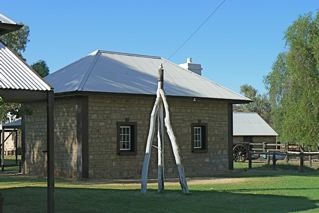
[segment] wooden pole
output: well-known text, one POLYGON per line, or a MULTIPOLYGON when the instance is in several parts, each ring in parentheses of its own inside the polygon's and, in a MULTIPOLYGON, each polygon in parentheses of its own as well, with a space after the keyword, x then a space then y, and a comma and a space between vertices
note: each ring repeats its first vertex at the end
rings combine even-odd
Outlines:
POLYGON ((187 183, 184 172, 184 168, 182 165, 180 156, 179 152, 179 148, 176 141, 176 138, 173 131, 170 120, 169 108, 168 105, 164 91, 161 88, 160 93, 164 105, 165 113, 165 124, 169 138, 170 138, 171 144, 173 150, 174 158, 175 156, 175 161, 177 165, 179 175, 179 179, 180 183, 183 193, 189 193, 187 183))
MULTIPOLYGON (((164 190, 164 120, 163 105, 162 100, 159 105, 158 118, 158 132, 157 136, 158 140, 158 192, 163 192, 164 190)), ((161 65, 158 71, 159 72, 158 85, 158 89, 163 89, 164 85, 164 70, 162 64, 161 65)))
POLYGON ((276 170, 276 154, 274 151, 272 154, 272 163, 273 161, 272 168, 274 170, 276 170))
POLYGON ((247 152, 248 156, 247 154, 248 160, 248 168, 251 169, 252 167, 252 157, 251 153, 252 149, 251 151, 251 146, 248 142, 247 146, 247 150, 248 154, 247 152))
POLYGON ((24 173, 25 155, 26 151, 26 137, 25 130, 26 132, 25 119, 26 115, 25 114, 22 116, 21 125, 21 158, 20 162, 19 171, 20 172, 24 173))
POLYGON ((47 212, 50 213, 54 213, 55 209, 54 198, 54 146, 54 95, 53 91, 49 91, 47 94, 47 212))
POLYGON ((151 153, 151 149, 154 136, 155 128, 155 123, 158 111, 158 110, 160 99, 159 93, 158 92, 152 111, 150 119, 150 126, 147 140, 145 153, 142 171, 141 187, 141 191, 142 193, 146 193, 147 189, 147 185, 148 173, 149 164, 151 153))
POLYGON ((300 172, 303 172, 304 170, 304 154, 302 150, 300 152, 300 172))
POLYGON ((18 164, 18 131, 16 128, 15 133, 15 160, 17 166, 18 164))
POLYGON ((3 172, 4 170, 4 149, 5 149, 4 145, 5 145, 4 143, 5 139, 4 141, 4 136, 5 130, 4 132, 3 122, 1 122, 2 129, 1 134, 1 168, 3 172))
POLYGON ((163 107, 161 102, 159 106, 158 119, 158 132, 157 136, 158 140, 158 190, 159 192, 163 192, 164 190, 164 135, 163 116, 163 107))

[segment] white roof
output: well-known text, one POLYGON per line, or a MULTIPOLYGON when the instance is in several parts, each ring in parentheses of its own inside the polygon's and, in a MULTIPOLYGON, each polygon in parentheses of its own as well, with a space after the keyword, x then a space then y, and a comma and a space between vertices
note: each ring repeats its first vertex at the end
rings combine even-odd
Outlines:
POLYGON ((26 90, 37 91, 48 91, 52 88, 39 76, 16 55, 8 48, 0 42, 0 89, 26 90))
POLYGON ((122 53, 97 50, 89 55, 57 71, 46 77, 48 81, 54 88, 56 93, 63 93, 81 91, 94 92, 140 94, 155 95, 157 87, 158 69, 161 63, 164 68, 164 88, 167 95, 174 96, 182 96, 232 100, 241 101, 249 101, 251 100, 199 75, 183 68, 162 57, 122 53))
POLYGON ((233 135, 236 136, 278 136, 278 134, 255 112, 233 112, 233 135))
POLYGON ((16 24, 16 22, 15 22, 9 18, 4 15, 0 13, 0 22, 6 24, 16 24))

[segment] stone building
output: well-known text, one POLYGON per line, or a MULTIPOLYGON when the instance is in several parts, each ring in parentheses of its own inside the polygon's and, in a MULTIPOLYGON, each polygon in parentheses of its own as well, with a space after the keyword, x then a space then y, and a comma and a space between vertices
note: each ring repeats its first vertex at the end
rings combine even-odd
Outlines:
MULTIPOLYGON (((190 58, 182 67, 161 57, 102 51, 98 50, 78 60, 48 76, 46 80, 55 88, 55 172, 58 176, 78 178, 140 178, 142 165, 149 125, 150 113, 154 103, 157 86, 158 66, 163 63, 164 71, 164 86, 171 112, 171 120, 181 152, 184 167, 187 176, 211 176, 217 171, 225 171, 232 167, 232 104, 249 102, 249 99, 231 91, 201 76, 201 65, 192 63, 190 58)), ((43 142, 46 135, 45 120, 42 115, 45 111, 45 103, 37 102, 27 105, 33 113, 25 117, 26 160, 24 164, 24 172, 30 174, 45 174, 45 152, 46 148, 43 142)), ((166 137, 165 141, 165 177, 176 177, 176 170, 171 148, 166 137)), ((155 178, 157 171, 157 151, 154 147, 152 154, 149 177, 155 178)))
POLYGON ((265 142, 268 143, 276 143, 276 140, 278 135, 262 117, 257 114, 259 113, 251 112, 234 112, 233 115, 233 132, 234 138, 233 140, 234 144, 239 143, 247 142, 254 143, 252 142, 259 143, 265 142))

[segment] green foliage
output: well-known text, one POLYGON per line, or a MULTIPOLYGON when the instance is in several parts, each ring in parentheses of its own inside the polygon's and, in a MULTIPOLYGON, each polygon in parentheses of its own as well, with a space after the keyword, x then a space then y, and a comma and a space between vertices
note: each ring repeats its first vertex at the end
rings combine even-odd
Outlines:
MULTIPOLYGON (((16 31, 0 36, 0 40, 8 47, 15 52, 24 60, 22 53, 24 52, 26 48, 29 41, 28 35, 29 36, 30 31, 28 26, 24 25, 23 27, 16 31)), ((25 109, 21 107, 21 104, 11 103, 5 103, 4 101, 0 96, 0 120, 2 121, 6 121, 7 119, 7 115, 10 111, 10 114, 15 115, 20 118, 23 113, 29 113, 30 110, 25 109)), ((45 61, 41 60, 40 60, 32 65, 31 65, 34 70, 42 77, 46 77, 49 73, 49 69, 45 61)))
POLYGON ((270 101, 272 108, 272 115, 275 128, 280 134, 281 140, 303 144, 315 145, 319 140, 319 50, 319 11, 315 17, 310 14, 300 17, 289 27, 285 35, 286 42, 288 48, 287 52, 279 54, 273 66, 272 71, 266 78, 265 81, 269 93, 270 101))
POLYGON ((28 35, 29 37, 29 27, 26 25, 23 26, 23 27, 16 31, 0 36, 0 40, 4 42, 5 45, 14 51, 21 57, 22 57, 22 53, 25 51, 27 43, 29 42, 28 35))
POLYGON ((234 106, 234 111, 245 112, 257 112, 267 123, 271 124, 271 119, 270 115, 271 109, 269 101, 266 95, 262 94, 259 94, 257 90, 252 86, 247 84, 240 86, 240 93, 244 95, 252 100, 252 102, 247 104, 243 104, 237 105, 234 106))
POLYGON ((39 60, 39 61, 31 65, 31 66, 35 72, 36 71, 41 77, 44 77, 48 75, 49 73, 49 69, 45 61, 41 60, 39 60))

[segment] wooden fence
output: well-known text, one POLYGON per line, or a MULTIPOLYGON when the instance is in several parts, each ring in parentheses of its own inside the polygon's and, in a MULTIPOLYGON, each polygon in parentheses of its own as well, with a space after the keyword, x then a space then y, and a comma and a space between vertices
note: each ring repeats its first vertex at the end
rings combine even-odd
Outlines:
POLYGON ((251 169, 252 167, 252 160, 263 155, 267 158, 267 162, 269 165, 272 160, 272 167, 275 171, 276 167, 277 160, 284 160, 284 158, 288 164, 290 157, 295 157, 299 158, 299 171, 302 172, 304 171, 304 161, 307 156, 312 167, 312 160, 313 156, 319 156, 319 143, 316 148, 315 147, 316 151, 312 151, 311 147, 307 146, 307 150, 302 146, 296 144, 292 144, 268 143, 265 142, 261 143, 247 143, 248 157, 248 168, 251 169))

